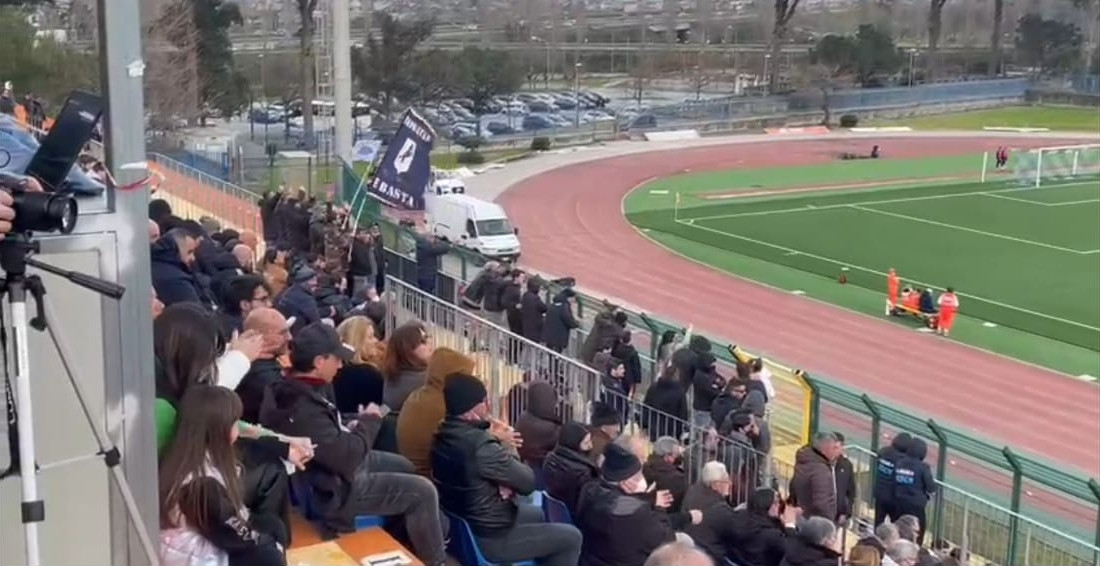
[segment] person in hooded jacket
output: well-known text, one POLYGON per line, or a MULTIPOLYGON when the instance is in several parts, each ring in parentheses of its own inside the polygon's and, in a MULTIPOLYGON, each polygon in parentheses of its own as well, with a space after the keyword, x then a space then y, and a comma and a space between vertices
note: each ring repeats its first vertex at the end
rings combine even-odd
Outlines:
POLYGON ((522 336, 533 342, 540 343, 543 337, 544 316, 547 310, 547 306, 540 296, 541 282, 536 276, 526 282, 526 291, 522 296, 520 309, 522 314, 522 336))
POLYGON ((546 455, 557 445, 561 423, 558 413, 558 401, 557 394, 552 385, 544 381, 535 381, 528 386, 526 408, 518 418, 515 425, 516 431, 523 437, 523 442, 518 451, 521 460, 530 466, 536 473, 536 478, 540 477, 546 455))
POLYGON ((642 471, 642 465, 637 456, 625 448, 614 443, 607 446, 600 470, 600 479, 585 486, 580 496, 574 521, 583 534, 582 563, 588 566, 618 566, 643 564, 648 556, 661 545, 677 540, 677 531, 702 520, 702 512, 696 510, 670 514, 665 511, 671 503, 671 496, 665 492, 651 493, 642 471))
POLYGON ((784 557, 788 538, 793 535, 793 528, 787 527, 794 524, 799 510, 793 506, 785 506, 779 494, 771 488, 759 488, 750 495, 745 508, 734 511, 730 519, 730 536, 726 540, 728 556, 739 564, 757 566, 779 566, 784 557))
POLYGON ((562 352, 568 347, 572 331, 580 327, 580 324, 574 315, 573 309, 576 293, 571 289, 565 289, 554 296, 546 314, 543 332, 543 343, 550 349, 558 353, 562 352))
POLYGON ((445 402, 443 392, 447 376, 454 374, 472 374, 475 368, 475 360, 455 350, 440 346, 432 352, 427 364, 425 384, 412 391, 405 400, 397 419, 396 438, 399 453, 410 460, 418 474, 427 478, 431 478, 431 449, 433 440, 440 424, 446 416, 445 402))
POLYGON ((692 375, 692 407, 694 412, 693 419, 696 425, 705 428, 722 424, 712 422, 711 409, 714 402, 725 386, 726 382, 724 378, 717 373, 716 358, 710 351, 698 354, 696 366, 692 375))
POLYGON ((629 330, 623 330, 613 345, 610 352, 611 356, 622 361, 624 365, 624 381, 631 396, 637 389, 642 381, 641 359, 637 350, 632 344, 632 332, 629 330))
POLYGON ((893 438, 890 444, 880 449, 876 457, 876 469, 873 492, 875 508, 874 513, 874 522, 876 526, 882 524, 888 518, 895 516, 893 503, 894 499, 894 473, 896 464, 907 452, 911 443, 911 436, 903 431, 893 438))
POLYGON ((699 355, 706 353, 710 353, 712 348, 711 342, 705 337, 700 335, 694 335, 688 341, 688 346, 674 351, 671 356, 670 365, 674 366, 685 390, 690 391, 692 387, 693 379, 699 364, 699 355))
POLYGON ((313 293, 318 286, 318 278, 315 272, 309 267, 303 266, 294 271, 293 278, 294 283, 289 287, 278 297, 275 306, 288 320, 293 318, 294 322, 291 329, 293 335, 301 329, 310 324, 320 322, 323 317, 313 293))
POLYGON ((814 516, 803 520, 798 526, 795 535, 788 537, 784 557, 779 566, 836 566, 843 557, 842 553, 837 551, 838 543, 838 533, 835 524, 824 517, 814 516))
POLYGON ((926 442, 918 437, 913 437, 905 455, 897 460, 894 472, 895 481, 891 519, 895 520, 903 515, 912 515, 919 520, 920 530, 915 541, 919 546, 923 543, 926 521, 926 508, 931 497, 936 491, 937 487, 929 465, 924 461, 928 451, 926 442))
POLYGON ((571 421, 563 424, 560 429, 556 446, 547 455, 543 464, 543 479, 547 494, 564 503, 572 516, 576 516, 578 499, 582 489, 590 482, 599 478, 599 471, 589 455, 592 449, 592 435, 583 424, 571 421))
POLYGON ((802 447, 796 452, 794 472, 790 484, 790 494, 796 504, 802 508, 805 517, 821 517, 835 523, 837 517, 837 504, 836 481, 834 473, 835 462, 839 455, 839 443, 833 433, 818 433, 813 439, 812 443, 802 447))
POLYGON ((159 298, 166 306, 186 302, 197 303, 209 309, 213 306, 206 289, 202 286, 193 269, 195 262, 195 250, 198 244, 195 238, 182 229, 172 229, 166 233, 155 243, 151 246, 151 264, 152 284, 159 298))
POLYGON ((605 310, 597 314, 593 321, 592 328, 581 347, 580 358, 582 362, 591 364, 598 352, 611 349, 619 339, 626 327, 627 321, 627 315, 605 299, 603 303, 605 310))
POLYGON ((686 429, 685 423, 690 421, 690 413, 686 393, 681 384, 673 366, 669 366, 658 380, 646 390, 642 408, 642 418, 651 441, 663 436, 670 436, 678 439, 682 439, 686 429))
POLYGON ((437 494, 431 482, 415 474, 390 471, 413 467, 404 459, 394 454, 377 453, 370 450, 380 428, 384 411, 378 405, 371 405, 361 410, 354 422, 345 422, 330 398, 331 384, 342 364, 353 359, 355 351, 344 344, 334 329, 322 323, 312 323, 295 334, 290 356, 291 370, 289 378, 271 383, 261 411, 261 421, 269 428, 290 436, 310 438, 315 445, 314 456, 302 473, 303 481, 322 516, 322 525, 327 534, 353 531, 355 515, 380 515, 401 516, 416 554, 428 566, 442 566, 445 561, 444 536, 437 494))

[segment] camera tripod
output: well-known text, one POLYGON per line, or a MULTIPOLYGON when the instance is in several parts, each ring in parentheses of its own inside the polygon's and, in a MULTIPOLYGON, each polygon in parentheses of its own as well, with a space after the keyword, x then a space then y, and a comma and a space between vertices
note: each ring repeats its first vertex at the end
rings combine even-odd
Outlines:
POLYGON ((150 564, 158 564, 158 553, 143 523, 131 489, 120 467, 121 453, 114 445, 89 407, 82 380, 75 377, 71 354, 67 345, 53 328, 52 322, 55 318, 50 305, 45 300, 46 289, 40 277, 26 274, 27 265, 57 275, 79 286, 116 300, 125 292, 124 288, 88 275, 62 269, 27 257, 38 250, 38 245, 25 235, 10 234, 0 245, 0 267, 5 271, 5 278, 0 286, 0 296, 7 294, 10 310, 10 320, 0 331, 1 346, 7 351, 7 329, 11 328, 14 342, 15 395, 13 400, 9 375, 5 374, 5 390, 8 406, 10 467, 0 473, 0 480, 17 475, 21 477, 21 518, 24 528, 26 564, 38 566, 41 560, 38 536, 38 525, 45 520, 45 505, 38 491, 37 476, 40 469, 35 458, 33 411, 28 346, 28 325, 38 331, 46 331, 58 353, 69 382, 97 443, 98 451, 91 455, 59 462, 54 467, 90 458, 102 458, 124 502, 128 514, 150 564), (27 295, 34 299, 35 317, 27 321, 27 295))

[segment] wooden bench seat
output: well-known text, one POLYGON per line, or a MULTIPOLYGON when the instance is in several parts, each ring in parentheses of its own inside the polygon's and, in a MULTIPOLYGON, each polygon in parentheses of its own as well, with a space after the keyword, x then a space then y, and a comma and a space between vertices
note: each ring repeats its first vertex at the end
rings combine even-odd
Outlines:
POLYGON ((363 530, 341 536, 331 541, 323 541, 316 529, 297 512, 292 511, 290 521, 293 542, 288 552, 287 561, 289 566, 303 565, 316 566, 358 566, 365 557, 396 551, 402 551, 412 560, 411 564, 415 566, 423 566, 422 562, 412 553, 382 529, 377 527, 363 530))

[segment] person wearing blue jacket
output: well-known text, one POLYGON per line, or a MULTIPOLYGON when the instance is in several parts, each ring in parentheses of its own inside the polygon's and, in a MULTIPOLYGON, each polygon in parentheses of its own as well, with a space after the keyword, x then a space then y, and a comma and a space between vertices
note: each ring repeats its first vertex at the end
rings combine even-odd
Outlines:
POLYGON ((894 472, 895 482, 893 507, 890 520, 895 521, 903 515, 914 515, 919 521, 921 529, 915 542, 922 545, 926 526, 925 511, 930 498, 937 488, 930 467, 924 460, 927 454, 927 445, 921 438, 913 438, 905 455, 897 461, 894 472))
POLYGON ((288 320, 294 319, 291 329, 293 334, 297 334, 298 330, 306 326, 320 321, 327 314, 333 314, 330 308, 328 313, 322 313, 318 306, 314 293, 318 283, 318 277, 312 269, 306 266, 302 266, 293 273, 293 284, 284 291, 277 300, 276 307, 288 320))
POLYGON ((194 270, 195 250, 198 244, 196 239, 184 230, 178 228, 170 230, 151 245, 151 267, 152 283, 158 297, 166 307, 178 303, 190 302, 199 304, 212 311, 213 303, 206 289, 199 280, 194 270))
POLYGON ((415 256, 417 267, 417 282, 420 289, 434 295, 436 291, 437 272, 440 268, 440 257, 451 251, 451 245, 445 241, 439 240, 436 236, 429 234, 417 235, 416 241, 415 256))
POLYGON ((912 440, 908 433, 902 432, 895 437, 889 445, 878 450, 875 480, 873 491, 874 503, 874 522, 876 526, 882 524, 889 517, 893 516, 894 486, 895 481, 894 477, 895 465, 906 453, 912 440))

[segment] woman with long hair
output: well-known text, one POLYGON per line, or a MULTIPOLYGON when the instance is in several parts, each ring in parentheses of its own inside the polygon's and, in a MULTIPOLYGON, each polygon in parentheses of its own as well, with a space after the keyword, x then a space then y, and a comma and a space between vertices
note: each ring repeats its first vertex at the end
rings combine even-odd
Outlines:
POLYGON ((357 414, 360 406, 365 407, 373 403, 377 405, 383 405, 384 378, 379 367, 383 360, 385 347, 376 337, 374 326, 370 319, 364 316, 353 316, 344 320, 336 329, 342 341, 356 350, 354 356, 337 373, 333 383, 335 402, 340 412, 344 414, 357 414))
POLYGON ((286 529, 278 517, 266 517, 249 511, 244 502, 244 493, 234 445, 239 435, 237 425, 242 409, 239 398, 231 391, 222 387, 199 384, 188 389, 180 405, 180 417, 177 432, 160 463, 159 476, 159 495, 161 514, 161 562, 166 565, 193 564, 196 559, 214 549, 225 557, 229 566, 281 566, 287 564, 283 547, 288 539, 286 529))
POLYGON ((382 368, 385 377, 384 392, 384 402, 392 411, 399 412, 409 394, 426 383, 427 364, 433 350, 429 342, 429 336, 423 323, 414 321, 402 325, 395 329, 389 339, 382 368))

